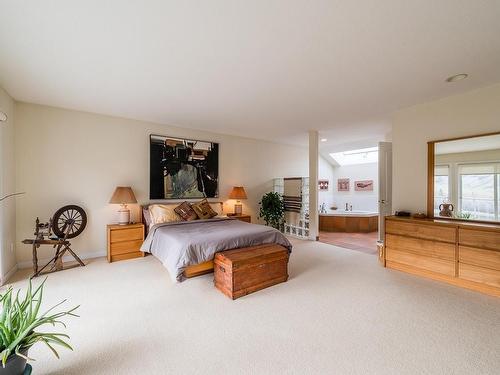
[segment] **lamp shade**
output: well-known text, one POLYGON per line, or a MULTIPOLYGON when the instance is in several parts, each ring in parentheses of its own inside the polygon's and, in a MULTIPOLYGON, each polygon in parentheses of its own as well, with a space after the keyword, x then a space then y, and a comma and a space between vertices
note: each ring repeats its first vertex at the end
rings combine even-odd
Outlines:
POLYGON ((236 199, 238 200, 243 199, 247 199, 247 196, 245 191, 243 187, 241 186, 234 186, 229 196, 230 199, 236 199))
POLYGON ((137 203, 136 197, 135 196, 131 187, 124 187, 119 186, 115 190, 109 202, 109 203, 114 204, 122 204, 137 203))

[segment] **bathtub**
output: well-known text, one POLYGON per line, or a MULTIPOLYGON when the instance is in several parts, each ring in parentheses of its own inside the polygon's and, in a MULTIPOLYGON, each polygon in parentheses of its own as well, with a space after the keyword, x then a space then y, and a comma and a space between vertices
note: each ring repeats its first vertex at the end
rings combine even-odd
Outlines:
POLYGON ((378 230, 378 212, 362 211, 329 210, 327 213, 319 213, 319 230, 329 232, 345 232, 354 233, 358 232, 360 233, 373 232, 378 230))

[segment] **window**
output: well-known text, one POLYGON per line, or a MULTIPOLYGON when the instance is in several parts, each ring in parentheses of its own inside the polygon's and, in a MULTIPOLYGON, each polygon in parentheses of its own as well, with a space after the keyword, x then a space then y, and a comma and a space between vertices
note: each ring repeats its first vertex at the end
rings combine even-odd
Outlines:
POLYGON ((500 220, 500 211, 499 213, 500 207, 500 190, 499 192, 500 186, 500 173, 497 173, 497 180, 496 184, 497 190, 496 194, 497 198, 496 204, 497 210, 497 220, 500 220))
POLYGON ((347 151, 343 152, 335 153, 330 153, 330 157, 335 160, 338 164, 342 166, 347 165, 366 164, 371 163, 378 163, 378 147, 373 147, 371 148, 367 148, 347 151))
POLYGON ((435 165, 434 182, 434 207, 435 215, 438 216, 439 214, 439 205, 445 201, 450 200, 450 184, 449 169, 450 169, 448 165, 435 165))
POLYGON ((499 206, 500 170, 500 163, 477 163, 475 164, 464 164, 458 166, 459 181, 459 191, 458 208, 459 214, 470 216, 471 219, 486 220, 496 220, 500 219, 499 206))

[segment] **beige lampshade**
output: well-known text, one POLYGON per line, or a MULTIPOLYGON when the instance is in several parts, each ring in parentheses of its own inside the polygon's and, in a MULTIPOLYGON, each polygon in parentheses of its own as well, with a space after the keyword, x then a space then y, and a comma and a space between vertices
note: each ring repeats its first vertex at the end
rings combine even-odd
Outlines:
POLYGON ((137 203, 136 197, 135 196, 131 187, 124 187, 119 186, 115 190, 109 202, 109 203, 114 204, 122 204, 137 203))
POLYGON ((247 196, 245 191, 243 187, 241 186, 234 186, 229 196, 230 199, 235 199, 239 200, 243 199, 247 199, 247 196))

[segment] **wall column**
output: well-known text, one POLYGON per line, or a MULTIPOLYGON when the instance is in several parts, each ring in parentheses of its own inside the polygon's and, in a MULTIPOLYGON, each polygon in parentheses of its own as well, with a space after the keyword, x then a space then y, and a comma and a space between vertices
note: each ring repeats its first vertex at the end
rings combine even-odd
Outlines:
POLYGON ((319 226, 318 203, 318 181, 319 159, 319 140, 318 131, 314 130, 310 130, 309 133, 309 230, 309 240, 319 240, 319 226))

